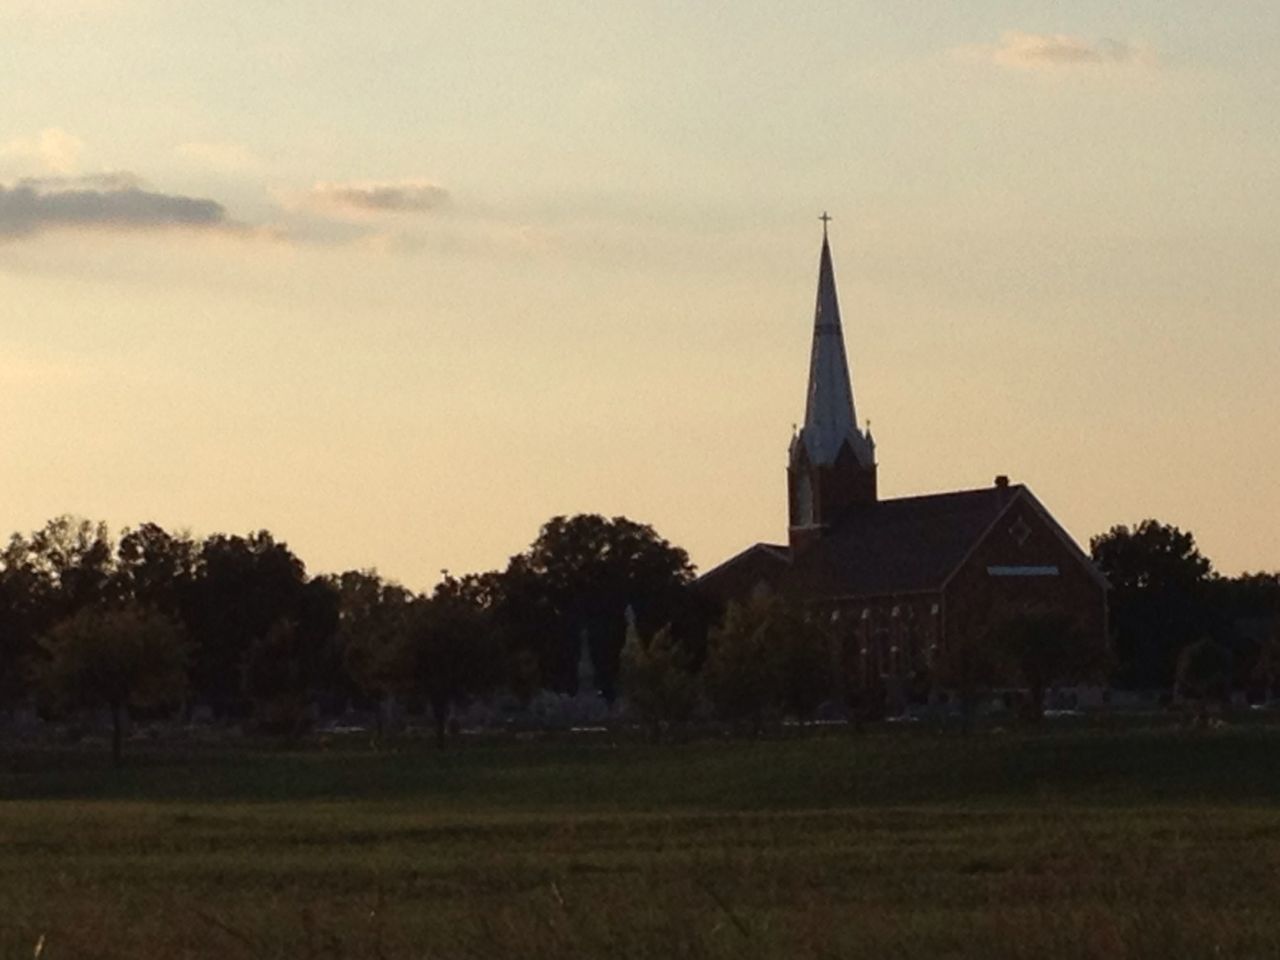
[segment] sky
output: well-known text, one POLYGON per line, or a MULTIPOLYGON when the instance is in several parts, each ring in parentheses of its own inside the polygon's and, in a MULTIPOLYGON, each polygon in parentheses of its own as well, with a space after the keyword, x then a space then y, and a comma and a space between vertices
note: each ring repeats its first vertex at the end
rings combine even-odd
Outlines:
POLYGON ((832 248, 859 415, 873 424, 882 497, 986 486, 997 473, 1028 485, 1078 540, 1150 517, 1188 529, 1222 573, 1280 568, 1280 108, 1280 9, 1272 2, 1054 0, 635 3, 250 0, 0 0, 0 531, 31 531, 59 513, 205 533, 271 530, 319 573, 370 567, 421 590, 441 575, 501 568, 553 515, 595 511, 650 523, 705 570, 755 540, 786 540, 786 447, 803 408, 823 210, 830 211, 832 248))

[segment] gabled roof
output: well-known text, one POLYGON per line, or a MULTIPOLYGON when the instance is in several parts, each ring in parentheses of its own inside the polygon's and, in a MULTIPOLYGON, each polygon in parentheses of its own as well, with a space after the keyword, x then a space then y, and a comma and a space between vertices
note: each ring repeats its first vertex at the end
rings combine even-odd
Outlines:
POLYGON ((1111 584, 1095 563, 1089 554, 1085 553, 1070 535, 1057 521, 1049 511, 1029 489, 1019 484, 1020 499, 1032 507, 1055 535, 1078 560, 1097 583, 1106 591, 1111 590, 1111 584))
POLYGON ((893 499, 854 505, 828 533, 793 560, 792 573, 804 582, 806 591, 832 595, 872 595, 940 589, 988 530, 1024 488, 1015 485, 1004 489, 996 487, 893 499))
POLYGON ((739 552, 699 575, 697 581, 720 577, 732 568, 750 560, 773 562, 781 566, 789 564, 791 559, 790 549, 787 545, 759 542, 739 552))
POLYGON ((1102 588, 1109 588, 1106 580, 1087 556, 1025 485, 1010 485, 853 504, 837 523, 804 550, 794 551, 783 545, 757 543, 706 572, 698 580, 714 593, 725 593, 764 577, 775 587, 791 586, 811 597, 853 597, 941 591, 996 524, 1017 503, 1032 508, 1102 588))

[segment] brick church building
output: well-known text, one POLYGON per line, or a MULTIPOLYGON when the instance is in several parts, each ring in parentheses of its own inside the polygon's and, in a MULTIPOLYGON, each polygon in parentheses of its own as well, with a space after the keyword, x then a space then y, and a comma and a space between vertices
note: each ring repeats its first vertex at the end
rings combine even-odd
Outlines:
POLYGON ((1107 583, 1091 561, 1029 488, 1000 476, 988 487, 889 499, 878 497, 876 447, 870 431, 858 427, 824 216, 808 390, 803 427, 791 438, 787 475, 789 525, 787 543, 756 543, 702 575, 697 584, 702 593, 723 602, 783 591, 826 609, 847 641, 857 643, 869 671, 907 683, 926 675, 950 640, 1008 612, 1033 607, 1069 614, 1082 636, 1103 642, 1107 629, 1107 583))

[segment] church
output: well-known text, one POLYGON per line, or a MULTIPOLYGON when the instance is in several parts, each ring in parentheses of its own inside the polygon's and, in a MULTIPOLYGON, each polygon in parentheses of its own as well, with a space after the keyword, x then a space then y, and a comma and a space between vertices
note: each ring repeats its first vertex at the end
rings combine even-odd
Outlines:
POLYGON ((927 675, 948 644, 1006 612, 1034 608, 1067 614, 1081 635, 1104 643, 1107 631, 1107 583, 1088 557, 1028 487, 998 475, 989 487, 884 499, 878 497, 876 444, 869 430, 858 426, 824 213, 804 426, 791 438, 787 471, 788 531, 787 543, 756 543, 700 576, 697 589, 721 604, 781 592, 827 611, 843 638, 858 645, 870 671, 907 685, 927 675))

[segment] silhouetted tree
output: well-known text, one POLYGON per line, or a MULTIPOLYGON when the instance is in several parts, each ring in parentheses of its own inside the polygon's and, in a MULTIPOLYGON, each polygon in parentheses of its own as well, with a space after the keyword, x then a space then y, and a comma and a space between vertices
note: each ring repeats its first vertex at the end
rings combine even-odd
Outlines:
POLYGON ((557 605, 541 575, 530 567, 527 557, 522 554, 511 558, 506 570, 483 575, 487 597, 486 605, 495 634, 503 646, 507 686, 521 702, 527 703, 540 687, 564 687, 566 650, 563 625, 557 605))
POLYGON ((0 702, 13 702, 27 694, 24 663, 34 655, 37 638, 58 622, 88 606, 107 600, 111 595, 113 549, 106 525, 66 515, 49 520, 43 527, 26 537, 15 533, 0 554, 0 702))
POLYGON ((833 638, 827 621, 818 610, 808 610, 785 597, 774 597, 767 605, 763 624, 768 657, 773 667, 778 705, 784 713, 801 721, 808 720, 819 705, 831 698, 836 689, 833 667, 833 638))
POLYGON ((200 562, 200 545, 187 534, 173 535, 155 523, 145 523, 134 529, 126 528, 120 537, 114 574, 116 582, 112 592, 119 598, 155 609, 175 619, 182 618, 200 562))
POLYGON ((201 544, 197 570, 183 615, 197 647, 192 679, 196 692, 221 714, 243 713, 244 704, 242 667, 252 644, 264 641, 269 631, 278 623, 291 620, 301 624, 303 595, 306 579, 303 563, 282 543, 277 543, 266 530, 245 536, 212 535, 201 544))
POLYGON ((1001 653, 995 639, 995 627, 1003 618, 997 604, 988 597, 957 606, 950 611, 945 641, 934 663, 936 683, 943 689, 954 691, 961 706, 962 732, 967 734, 972 731, 978 706, 983 696, 1003 680, 1005 673, 1001 653))
POLYGON ((1280 615, 1274 619, 1261 624, 1255 641, 1256 646, 1250 679, 1261 689, 1263 699, 1273 699, 1280 684, 1280 615))
POLYGON ((1108 652, 1104 639, 1090 637, 1080 630, 1075 619, 1065 612, 1050 607, 1035 606, 1005 613, 993 626, 994 653, 1005 681, 1028 690, 1030 719, 1037 721, 1043 717, 1045 694, 1055 684, 1103 679, 1108 671, 1108 652))
POLYGON ((16 533, 12 536, 3 554, 3 567, 13 589, 23 595, 23 603, 31 612, 34 619, 47 625, 67 617, 83 608, 112 598, 113 546, 105 524, 65 515, 53 519, 26 538, 16 533))
POLYGON ((658 743, 664 731, 677 724, 687 721, 697 707, 699 696, 698 677, 690 670, 689 659, 676 642, 669 627, 663 627, 646 641, 634 624, 630 624, 621 655, 621 683, 629 707, 648 728, 651 739, 658 743))
POLYGON ((1207 593, 1213 616, 1212 634, 1217 640, 1230 648, 1235 672, 1233 683, 1248 692, 1253 699, 1270 697, 1280 680, 1280 573, 1244 573, 1235 578, 1215 577, 1207 583, 1207 593))
POLYGON ((338 594, 332 584, 322 578, 303 583, 298 593, 293 613, 273 624, 264 636, 253 638, 242 665, 243 689, 254 705, 260 728, 269 732, 296 734, 302 732, 308 720, 309 707, 340 689, 344 681, 341 656, 334 642, 339 617, 338 594))
POLYGON ((80 706, 104 706, 109 709, 113 724, 112 755, 115 765, 121 763, 124 710, 128 707, 146 707, 178 702, 184 692, 186 679, 186 651, 178 625, 164 615, 134 606, 116 607, 97 605, 84 608, 53 627, 39 642, 40 654, 33 669, 39 685, 60 704, 80 706))
POLYGON ((1216 606, 1237 617, 1267 617, 1280 616, 1280 572, 1247 572, 1236 577, 1215 577, 1210 581, 1212 599, 1216 606))
POLYGON ((1205 594, 1213 566, 1199 551, 1192 534, 1149 518, 1133 529, 1119 525, 1091 540, 1092 557, 1113 587, 1110 596, 1111 622, 1115 636, 1116 686, 1131 688, 1171 687, 1179 651, 1209 630, 1214 619, 1205 594))
POLYGON ((415 601, 407 619, 403 654, 404 674, 414 692, 425 700, 432 712, 438 747, 444 748, 445 735, 453 708, 471 698, 491 691, 502 680, 502 657, 484 610, 462 581, 446 576, 430 598, 420 598, 415 601))
POLYGON ((293 620, 279 620, 263 635, 252 639, 241 663, 242 689, 252 705, 257 728, 260 732, 296 735, 303 730, 307 701, 307 690, 302 668, 297 626, 293 620))
POLYGON ((547 522, 527 552, 507 569, 506 594, 520 593, 519 605, 534 610, 550 627, 551 650, 543 643, 538 655, 544 671, 544 682, 559 689, 571 689, 576 680, 577 645, 584 629, 587 634, 597 678, 607 698, 613 698, 617 678, 619 657, 625 637, 625 610, 632 608, 641 632, 647 634, 674 620, 680 607, 688 602, 687 587, 694 573, 686 552, 660 537, 651 527, 622 517, 607 519, 598 515, 584 514, 571 517, 556 517, 547 522))
POLYGON ((48 590, 53 614, 59 619, 67 617, 86 607, 111 599, 114 548, 106 523, 64 515, 47 522, 43 528, 34 532, 28 542, 32 562, 42 575, 48 590))
POLYGON ((0 705, 12 703, 21 699, 27 692, 23 665, 34 652, 36 640, 50 619, 43 602, 47 586, 30 562, 28 545, 24 538, 15 534, 0 555, 0 705))
POLYGON ((860 630, 847 634, 833 643, 833 667, 835 691, 843 700, 854 728, 859 730, 865 721, 882 719, 886 713, 887 690, 869 637, 860 630))
POLYGON ((270 732, 297 734, 305 727, 309 705, 338 686, 341 662, 332 642, 338 619, 338 593, 331 584, 323 580, 314 580, 303 585, 298 594, 293 616, 277 620, 264 635, 252 639, 242 667, 243 689, 254 705, 260 728, 270 732))
POLYGON ((758 734, 776 705, 776 683, 775 664, 768 645, 768 602, 758 601, 750 605, 729 602, 722 621, 709 635, 707 655, 703 668, 704 687, 719 718, 734 723, 745 723, 753 734, 758 734))
POLYGON ((1202 724, 1207 721, 1210 707, 1214 704, 1225 706, 1230 700, 1233 672, 1232 653, 1225 645, 1209 637, 1205 637, 1186 646, 1180 653, 1177 660, 1175 694, 1177 699, 1192 707, 1194 721, 1202 724))
POLYGON ((336 640, 345 673, 360 694, 374 701, 378 736, 383 733, 383 718, 379 703, 386 696, 400 692, 405 688, 404 638, 414 597, 412 593, 400 585, 383 580, 375 571, 350 571, 329 579, 338 596, 339 615, 336 640))

